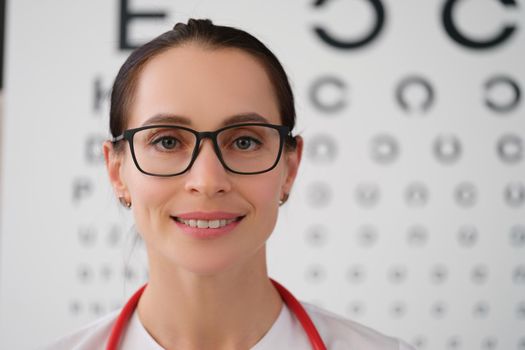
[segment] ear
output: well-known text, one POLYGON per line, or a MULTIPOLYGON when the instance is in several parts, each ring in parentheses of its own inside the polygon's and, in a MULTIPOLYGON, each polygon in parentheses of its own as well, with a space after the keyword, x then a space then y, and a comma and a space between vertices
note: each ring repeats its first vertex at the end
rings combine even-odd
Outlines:
POLYGON ((124 154, 116 152, 113 144, 109 141, 105 141, 103 144, 103 151, 105 162, 106 167, 110 181, 117 197, 123 197, 130 201, 129 194, 127 190, 127 187, 121 175, 121 170, 124 154))
POLYGON ((301 136, 296 136, 296 146, 295 150, 286 152, 285 155, 285 159, 287 166, 287 172, 285 182, 283 185, 283 192, 289 194, 296 177, 298 171, 302 156, 303 148, 303 140, 301 136))

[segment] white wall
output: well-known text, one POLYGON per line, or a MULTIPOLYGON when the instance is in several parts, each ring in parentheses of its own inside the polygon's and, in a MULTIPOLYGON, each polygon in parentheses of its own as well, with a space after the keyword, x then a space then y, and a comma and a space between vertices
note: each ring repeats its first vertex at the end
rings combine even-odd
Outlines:
MULTIPOLYGON (((354 320, 405 339, 423 349, 525 349, 524 105, 521 96, 513 106, 515 94, 508 79, 524 94, 525 2, 506 7, 494 0, 459 1, 453 19, 460 32, 480 42, 498 33, 505 24, 518 28, 501 44, 487 49, 466 48, 450 38, 441 20, 445 0, 382 0, 386 18, 380 34, 369 44, 357 49, 337 49, 320 40, 312 27, 321 26, 342 41, 359 39, 369 31, 375 19, 370 0, 329 1, 316 8, 313 1, 201 1, 135 0, 130 3, 130 11, 165 11, 165 18, 154 21, 138 19, 129 26, 131 42, 147 40, 189 17, 210 17, 215 23, 237 26, 254 34, 274 51, 288 71, 297 98, 298 128, 306 142, 304 164, 289 202, 281 210, 280 221, 269 243, 270 274, 303 300, 314 302, 354 320), (427 110, 419 108, 429 96, 418 79, 403 92, 410 109, 405 111, 396 99, 396 89, 411 77, 420 77, 431 87, 434 96, 427 110), (503 113, 487 106, 486 101, 511 108, 503 113), (344 101, 342 107, 330 113, 323 107, 344 101), (322 107, 311 98, 316 84, 322 84, 315 95, 322 107), (494 87, 484 87, 493 78, 494 87)), ((129 213, 118 207, 106 178, 99 145, 108 135, 108 100, 95 98, 108 90, 119 67, 129 52, 118 49, 119 1, 40 1, 18 0, 7 2, 5 109, 2 128, 0 267, 0 349, 28 349, 37 347, 119 306, 146 277, 145 255, 140 244, 132 250, 133 227, 129 213)))

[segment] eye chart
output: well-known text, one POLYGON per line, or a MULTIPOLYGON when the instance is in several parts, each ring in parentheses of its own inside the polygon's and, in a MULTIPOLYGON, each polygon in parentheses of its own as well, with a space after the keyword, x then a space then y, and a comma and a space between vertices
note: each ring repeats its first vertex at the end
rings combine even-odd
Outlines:
POLYGON ((132 213, 120 207, 109 185, 101 152, 101 143, 108 138, 108 95, 115 75, 132 48, 192 17, 213 19, 214 23, 239 27, 255 35, 277 55, 288 74, 295 93, 298 132, 305 140, 303 162, 289 200, 280 210, 279 221, 268 243, 269 274, 289 288, 296 296, 381 331, 407 340, 419 349, 525 349, 525 127, 523 94, 525 83, 525 2, 516 0, 440 0, 180 1, 157 0, 39 1, 19 0, 7 3, 2 136, 0 262, 0 349, 35 349, 117 308, 148 278, 146 253, 134 227, 132 213))

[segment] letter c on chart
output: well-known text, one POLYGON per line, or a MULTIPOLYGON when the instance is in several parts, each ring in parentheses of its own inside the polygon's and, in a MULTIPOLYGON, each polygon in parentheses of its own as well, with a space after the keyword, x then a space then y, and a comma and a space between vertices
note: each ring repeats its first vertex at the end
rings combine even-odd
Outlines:
MULTIPOLYGON (((472 49, 489 49, 500 45, 509 39, 514 33, 516 29, 516 25, 506 25, 495 35, 485 40, 474 40, 461 33, 454 19, 455 18, 454 13, 456 6, 460 0, 447 0, 443 8, 442 15, 443 26, 449 37, 462 46, 472 49)), ((510 7, 517 8, 517 4, 515 0, 498 0, 502 5, 508 8, 510 7)))
MULTIPOLYGON (((385 20, 385 10, 380 0, 368 0, 374 11, 375 15, 375 22, 371 30, 362 38, 354 41, 350 40, 341 40, 336 38, 323 27, 319 26, 314 26, 314 30, 315 32, 321 40, 329 45, 339 49, 357 49, 365 46, 371 42, 379 35, 383 28, 385 20)), ((320 7, 325 5, 329 0, 316 0, 313 7, 320 7)))

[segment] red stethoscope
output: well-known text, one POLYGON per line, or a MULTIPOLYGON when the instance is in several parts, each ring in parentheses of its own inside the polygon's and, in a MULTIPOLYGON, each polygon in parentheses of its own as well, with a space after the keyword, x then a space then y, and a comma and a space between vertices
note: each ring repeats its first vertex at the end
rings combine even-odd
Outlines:
MULTIPOLYGON (((272 279, 270 278, 271 281, 276 288, 284 302, 289 307, 300 322, 305 331, 314 350, 326 350, 326 347, 315 326, 305 310, 298 300, 286 289, 281 285, 272 279)), ((122 333, 133 313, 144 290, 147 284, 146 284, 135 292, 125 305, 112 328, 107 345, 106 350, 117 350, 122 333)))

